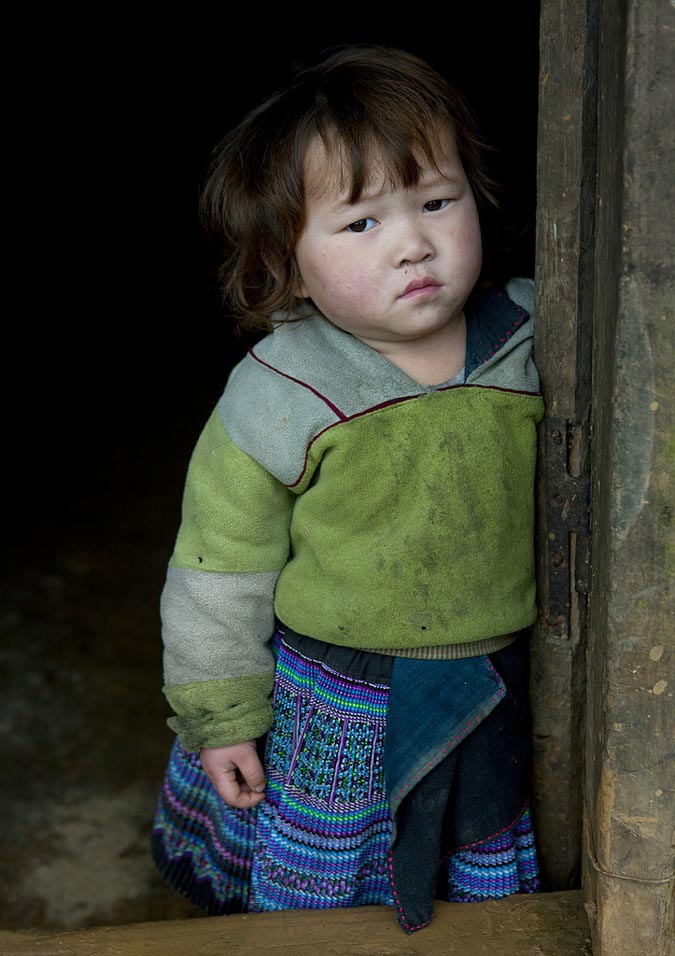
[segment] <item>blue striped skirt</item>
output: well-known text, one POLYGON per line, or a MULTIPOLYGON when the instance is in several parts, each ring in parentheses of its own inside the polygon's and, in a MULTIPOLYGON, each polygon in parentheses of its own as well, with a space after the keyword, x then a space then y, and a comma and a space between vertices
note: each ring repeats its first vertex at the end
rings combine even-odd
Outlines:
MULTIPOLYGON (((278 633, 275 637, 277 655, 272 726, 265 744, 266 799, 252 810, 239 810, 223 804, 203 771, 198 754, 188 753, 175 741, 155 815, 152 842, 153 858, 166 881, 211 915, 302 908, 326 908, 393 903, 388 862, 392 823, 384 786, 383 762, 389 687, 378 667, 379 655, 354 651, 348 672, 285 642, 278 633)), ((502 828, 488 838, 468 846, 454 847, 440 863, 437 899, 471 902, 536 891, 539 885, 534 835, 527 803, 514 820, 505 820, 502 828)))

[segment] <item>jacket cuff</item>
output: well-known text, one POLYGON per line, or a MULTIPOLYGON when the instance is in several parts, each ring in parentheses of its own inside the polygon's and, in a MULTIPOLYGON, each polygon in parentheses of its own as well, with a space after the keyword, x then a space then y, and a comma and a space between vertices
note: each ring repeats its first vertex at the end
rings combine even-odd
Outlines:
POLYGON ((177 734, 184 749, 193 752, 203 747, 214 747, 225 746, 260 737, 268 731, 272 723, 272 708, 271 701, 275 674, 271 671, 265 674, 180 685, 165 686, 162 691, 176 715, 167 720, 168 726, 177 734))

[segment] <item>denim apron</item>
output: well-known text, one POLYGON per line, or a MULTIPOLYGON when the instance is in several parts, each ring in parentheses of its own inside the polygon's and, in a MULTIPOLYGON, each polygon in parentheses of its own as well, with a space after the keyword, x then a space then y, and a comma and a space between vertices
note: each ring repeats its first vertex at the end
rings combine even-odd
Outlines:
POLYGON ((451 851, 490 839, 518 817, 527 801, 531 770, 528 695, 527 639, 523 636, 505 648, 487 657, 432 662, 395 657, 392 671, 384 759, 385 785, 394 826, 389 853, 390 877, 400 925, 409 933, 426 925, 432 915, 439 864, 451 851))

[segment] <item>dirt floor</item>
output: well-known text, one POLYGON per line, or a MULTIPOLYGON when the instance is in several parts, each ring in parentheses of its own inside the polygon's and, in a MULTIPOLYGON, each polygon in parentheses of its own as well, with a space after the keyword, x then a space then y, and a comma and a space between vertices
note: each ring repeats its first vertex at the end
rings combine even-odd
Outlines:
POLYGON ((149 838, 155 800, 172 737, 164 722, 168 712, 161 693, 161 651, 157 602, 176 527, 184 465, 196 425, 182 423, 169 442, 150 432, 150 442, 128 429, 126 442, 68 449, 49 447, 42 475, 50 475, 48 485, 37 482, 10 520, 0 593, 1 727, 2 791, 0 797, 0 927, 60 929, 201 915, 162 883, 149 856, 149 838))
MULTIPOLYGON (((183 176, 192 191, 161 207, 155 192, 143 205, 139 194, 152 153, 140 137, 142 104, 128 112, 129 131, 106 155, 105 165, 96 164, 106 143, 102 121, 92 135, 79 82, 70 89, 61 75, 52 106, 65 168, 56 170, 40 243, 51 251, 40 278, 46 301, 28 300, 34 319, 17 325, 12 361, 15 377, 5 376, 2 547, 0 562, 0 818, 0 929, 63 929, 201 915, 158 878, 148 850, 156 796, 173 738, 165 722, 169 712, 162 694, 159 597, 180 517, 180 500, 190 451, 244 345, 232 341, 214 301, 194 219, 194 176, 183 176), (110 184, 104 212, 97 176, 103 173, 110 184), (125 143, 137 151, 118 163, 125 143)), ((175 177, 179 154, 163 175, 175 177)))

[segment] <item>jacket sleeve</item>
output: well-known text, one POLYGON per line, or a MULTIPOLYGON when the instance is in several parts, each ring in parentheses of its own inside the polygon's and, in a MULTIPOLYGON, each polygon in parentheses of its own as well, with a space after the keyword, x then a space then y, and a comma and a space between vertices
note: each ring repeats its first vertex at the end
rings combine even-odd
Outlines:
POLYGON ((164 644, 164 693, 175 714, 168 722, 187 750, 226 745, 261 736, 272 725, 271 698, 275 662, 269 642, 274 628, 273 598, 276 580, 289 555, 289 527, 295 495, 230 439, 217 408, 203 430, 190 461, 183 500, 182 520, 161 598, 162 633, 164 644))

